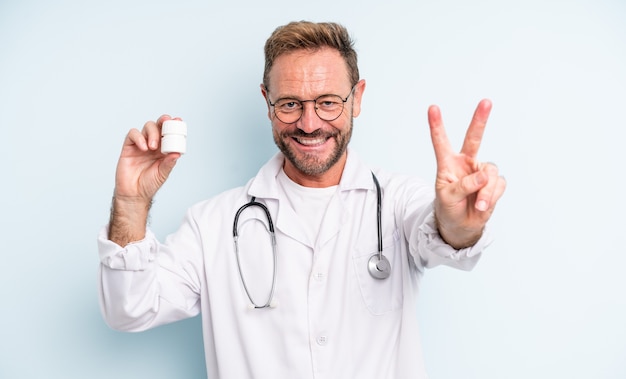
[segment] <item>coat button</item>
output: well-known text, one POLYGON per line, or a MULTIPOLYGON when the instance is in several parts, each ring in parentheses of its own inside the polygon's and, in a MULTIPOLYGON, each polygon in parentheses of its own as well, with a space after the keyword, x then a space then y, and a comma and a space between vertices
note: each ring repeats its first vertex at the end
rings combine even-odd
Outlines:
POLYGON ((327 344, 328 340, 327 336, 323 335, 319 336, 318 336, 316 340, 317 344, 321 346, 325 346, 327 344))

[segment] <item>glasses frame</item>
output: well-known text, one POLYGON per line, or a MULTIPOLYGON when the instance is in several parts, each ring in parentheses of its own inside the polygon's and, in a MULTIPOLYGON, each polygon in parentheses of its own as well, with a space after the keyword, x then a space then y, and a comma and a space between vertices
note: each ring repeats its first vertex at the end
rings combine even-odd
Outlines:
POLYGON ((345 108, 345 104, 349 98, 353 94, 356 87, 356 83, 351 89, 348 95, 344 99, 340 95, 334 94, 323 94, 319 96, 314 99, 306 100, 302 100, 295 98, 290 97, 278 98, 273 104, 269 98, 269 90, 267 90, 268 94, 268 103, 273 109, 273 114, 277 119, 285 124, 292 124, 298 122, 301 118, 304 112, 304 103, 309 102, 313 102, 314 106, 315 113, 321 120, 329 122, 333 121, 337 119, 342 115, 345 108), (318 107, 316 106, 317 100, 326 96, 335 96, 342 101, 342 109, 335 118, 330 119, 326 119, 321 117, 318 112, 318 107), (302 104, 302 106, 299 117, 295 121, 289 122, 284 121, 277 115, 275 106, 279 101, 288 99, 293 100, 302 104))

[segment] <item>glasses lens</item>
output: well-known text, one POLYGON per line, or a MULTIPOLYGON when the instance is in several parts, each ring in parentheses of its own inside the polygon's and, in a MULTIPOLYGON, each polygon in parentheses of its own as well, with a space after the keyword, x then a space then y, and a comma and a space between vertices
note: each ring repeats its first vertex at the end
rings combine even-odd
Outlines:
POLYGON ((302 109, 303 105, 299 100, 286 98, 287 99, 280 99, 275 103, 274 108, 275 114, 277 118, 281 121, 285 123, 292 123, 297 121, 300 117, 302 113, 302 109))
POLYGON ((344 101, 340 96, 336 95, 324 95, 317 99, 316 98, 315 106, 317 115, 323 120, 328 121, 332 121, 338 118, 341 114, 343 110, 344 105, 344 101))

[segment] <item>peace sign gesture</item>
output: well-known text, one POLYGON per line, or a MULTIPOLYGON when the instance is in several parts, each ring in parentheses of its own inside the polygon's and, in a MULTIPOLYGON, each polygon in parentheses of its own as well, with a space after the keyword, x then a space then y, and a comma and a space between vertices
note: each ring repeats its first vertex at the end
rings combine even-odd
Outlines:
POLYGON ((504 192, 506 186, 506 182, 503 177, 499 176, 497 167, 490 163, 482 163, 477 160, 477 156, 485 127, 493 104, 488 100, 484 99, 478 104, 466 134, 460 153, 455 153, 450 144, 443 125, 440 109, 434 105, 428 108, 428 120, 437 163, 437 173, 435 186, 436 196, 434 204, 435 210, 435 217, 440 235, 448 244, 457 249, 471 246, 481 237, 484 227, 491 215, 498 200, 504 192))

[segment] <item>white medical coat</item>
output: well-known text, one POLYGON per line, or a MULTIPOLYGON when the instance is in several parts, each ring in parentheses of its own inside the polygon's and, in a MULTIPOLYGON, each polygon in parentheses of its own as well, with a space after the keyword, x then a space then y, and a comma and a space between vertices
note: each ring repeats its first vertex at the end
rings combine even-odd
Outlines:
MULTIPOLYGON (((107 239, 106 227, 99 234, 100 272, 100 301, 105 320, 113 328, 126 331, 140 331, 201 313, 208 378, 395 378, 426 378, 419 339, 416 312, 417 286, 425 268, 443 264, 462 269, 472 269, 487 241, 485 236, 471 248, 455 250, 443 242, 435 229, 432 211, 433 185, 411 177, 375 172, 382 188, 382 231, 384 251, 392 266, 391 276, 384 280, 375 279, 368 273, 368 259, 377 252, 376 191, 371 172, 349 149, 347 162, 336 193, 331 199, 316 241, 310 241, 303 230, 301 219, 308 216, 296 214, 281 196, 276 177, 282 167, 284 158, 279 152, 245 186, 230 190, 190 208, 179 230, 160 243, 148 229, 144 240, 121 247, 107 239), (233 241, 233 221, 235 212, 253 196, 268 207, 276 229, 277 251, 276 308, 251 309, 238 270, 233 241)), ((241 214, 238 227, 242 270, 252 296, 257 303, 264 304, 272 287, 272 254, 265 215, 259 207, 251 207, 241 214)))

